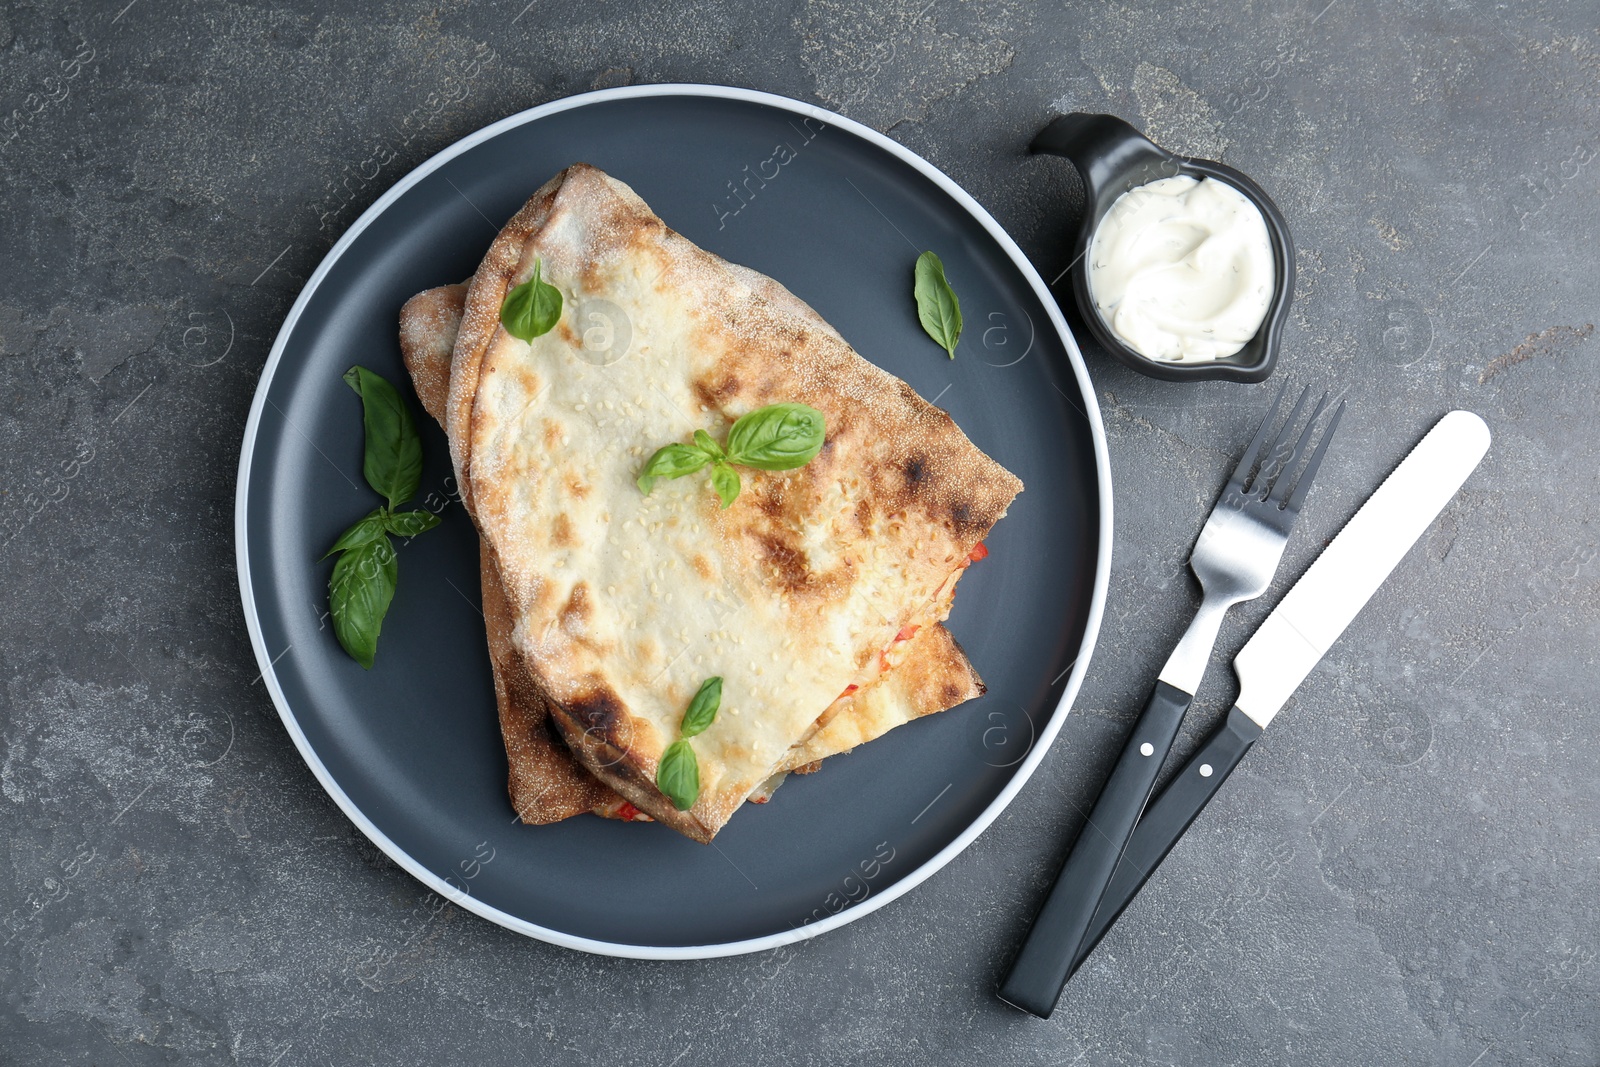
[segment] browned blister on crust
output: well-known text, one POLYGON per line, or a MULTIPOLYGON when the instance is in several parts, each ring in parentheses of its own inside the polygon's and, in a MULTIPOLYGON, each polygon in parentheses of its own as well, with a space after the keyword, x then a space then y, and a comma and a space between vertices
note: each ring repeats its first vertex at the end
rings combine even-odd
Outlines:
POLYGON ((471 511, 495 553, 517 623, 513 638, 548 699, 553 719, 581 764, 641 808, 699 839, 707 839, 817 728, 818 717, 848 685, 871 683, 897 632, 937 622, 948 604, 941 596, 973 547, 1003 513, 1021 483, 970 443, 947 415, 868 362, 769 288, 672 232, 624 185, 581 163, 546 184, 502 232, 473 280, 453 359, 449 416, 453 459, 471 511), (821 455, 799 471, 741 471, 745 492, 734 507, 722 511, 701 477, 661 484, 647 496, 632 484, 652 450, 702 427, 720 439, 739 415, 783 400, 807 403, 824 412, 829 434, 821 455), (676 813, 654 787, 656 767, 694 690, 712 673, 724 677, 724 709, 714 726, 693 740, 702 778, 699 798, 689 812, 676 813), (564 314, 553 330, 529 344, 500 330, 497 310, 510 288, 530 276, 536 263, 563 295, 564 314), (602 361, 588 346, 594 313, 627 324, 629 348, 602 361))
POLYGON ((482 597, 501 726, 508 757, 508 787, 512 803, 524 823, 539 824, 554 822, 585 812, 614 813, 622 802, 613 791, 577 765, 563 743, 551 731, 547 705, 532 673, 528 671, 510 636, 514 624, 492 554, 486 546, 481 554, 482 597))

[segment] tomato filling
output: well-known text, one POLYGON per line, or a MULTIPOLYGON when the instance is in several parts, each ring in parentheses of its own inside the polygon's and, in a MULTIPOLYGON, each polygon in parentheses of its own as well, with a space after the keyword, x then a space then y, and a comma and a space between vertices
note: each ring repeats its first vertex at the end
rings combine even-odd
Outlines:
MULTIPOLYGON (((972 550, 960 566, 964 569, 974 562, 987 558, 989 551, 981 541, 972 550)), ((910 640, 921 628, 916 624, 907 624, 897 633, 890 645, 910 640)), ((888 656, 888 649, 880 650, 879 659, 880 670, 887 671, 891 666, 888 656)), ((858 690, 859 686, 852 684, 845 689, 840 698, 847 696, 858 690)))
MULTIPOLYGON (((897 633, 890 646, 910 640, 916 633, 920 627, 914 624, 907 624, 897 633)), ((880 670, 887 671, 890 667, 887 649, 880 651, 880 670)))
POLYGON ((626 821, 633 821, 640 814, 639 810, 630 802, 624 802, 618 812, 619 819, 626 821))

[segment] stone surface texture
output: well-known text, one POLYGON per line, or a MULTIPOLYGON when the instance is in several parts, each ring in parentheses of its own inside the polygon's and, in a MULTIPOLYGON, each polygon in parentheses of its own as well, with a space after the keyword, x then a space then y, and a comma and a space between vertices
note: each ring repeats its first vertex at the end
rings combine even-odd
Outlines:
MULTIPOLYGON (((1600 514, 1599 341, 1600 35, 1589 5, 1131 0, 1113 5, 982 0, 814 0, 773 4, 449 0, 232 5, 123 0, 108 4, 0 4, 0 1021, 0 1064, 972 1064, 1600 1064, 1600 514), (1197 593, 1184 564, 1197 527, 1275 386, 1167 385, 1093 359, 1116 485, 1114 567, 1100 650, 1061 736, 1020 798, 975 845, 908 897, 842 930, 777 953, 690 964, 594 958, 524 939, 436 899, 356 833, 310 776, 257 680, 234 577, 233 492, 243 424, 269 345, 298 291, 342 230, 403 173, 466 134, 509 113, 594 86, 702 80, 777 91, 843 111, 920 152, 968 189, 1012 232, 1048 280, 1063 272, 1078 191, 1064 164, 1024 153, 1033 132, 1060 110, 1113 111, 1177 151, 1221 158, 1272 190, 1299 240, 1297 292, 1279 381, 1336 384, 1349 398, 1341 460, 1326 467, 1283 571, 1294 575, 1437 416, 1463 406, 1487 418, 1496 443, 1477 475, 1313 676, 1086 967, 1048 1023, 1012 1012, 991 991, 1197 593)), ((1186 756, 1232 700, 1228 661, 1285 586, 1233 616, 1173 760, 1186 756)))

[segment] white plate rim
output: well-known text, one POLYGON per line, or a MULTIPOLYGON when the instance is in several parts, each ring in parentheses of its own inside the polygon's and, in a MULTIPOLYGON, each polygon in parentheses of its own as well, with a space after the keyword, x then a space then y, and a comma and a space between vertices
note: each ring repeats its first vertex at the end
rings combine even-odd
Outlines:
POLYGON ((1041 762, 1071 710, 1097 642, 1109 580, 1112 542, 1112 488, 1105 434, 1095 394, 1078 346, 1046 284, 1023 252, 984 207, 932 163, 878 131, 827 109, 777 94, 737 87, 690 83, 662 83, 611 88, 577 94, 533 107, 486 126, 440 151, 396 182, 353 223, 327 254, 302 289, 280 329, 260 375, 244 433, 235 499, 236 562, 247 628, 265 687, 299 754, 346 817, 392 860, 434 892, 487 920, 537 940, 588 953, 616 957, 661 960, 704 959, 766 951, 814 937, 857 920, 894 901, 932 876, 968 847, 1008 807, 1041 762), (269 390, 293 329, 325 277, 358 236, 407 190, 453 158, 509 129, 567 110, 613 100, 654 96, 712 97, 766 105, 835 126, 868 141, 916 169, 966 209, 1009 256, 1034 291, 1064 343, 1082 397, 1093 440, 1100 511, 1096 568, 1085 633, 1060 700, 1012 779, 970 825, 943 849, 887 889, 824 919, 789 930, 740 941, 690 946, 633 945, 581 937, 532 923, 461 892, 410 856, 370 821, 333 778, 303 733, 276 677, 273 658, 266 647, 253 595, 248 542, 248 492, 253 454, 269 390))

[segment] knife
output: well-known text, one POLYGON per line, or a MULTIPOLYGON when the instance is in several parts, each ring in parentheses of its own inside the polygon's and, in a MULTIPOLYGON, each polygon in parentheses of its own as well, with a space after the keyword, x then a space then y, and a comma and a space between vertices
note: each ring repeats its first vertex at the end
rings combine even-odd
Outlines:
POLYGON ((1223 723, 1143 814, 1072 963, 1075 972, 1283 706, 1479 464, 1490 444, 1490 432, 1480 416, 1459 409, 1443 417, 1374 493, 1280 602, 1234 659, 1241 694, 1223 723))

